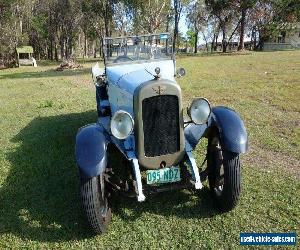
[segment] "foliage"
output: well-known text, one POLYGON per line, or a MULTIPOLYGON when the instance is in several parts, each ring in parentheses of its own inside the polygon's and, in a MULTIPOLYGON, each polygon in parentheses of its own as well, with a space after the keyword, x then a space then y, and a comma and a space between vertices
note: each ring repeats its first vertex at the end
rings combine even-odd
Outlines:
POLYGON ((194 45, 193 43, 194 49, 194 53, 197 53, 198 40, 199 32, 204 30, 207 26, 208 18, 208 14, 205 8, 205 6, 204 1, 195 1, 190 4, 187 9, 187 18, 189 26, 189 27, 193 29, 194 33, 194 45))
POLYGON ((22 25, 22 19, 26 20, 28 13, 28 5, 25 4, 25 0, 11 0, 7 1, 1 0, 0 3, 0 35, 1 33, 0 40, 0 65, 2 60, 4 64, 11 65, 15 65, 15 47, 26 44, 28 41, 28 33, 22 33, 20 29, 22 25))
POLYGON ((190 47, 193 47, 195 44, 196 39, 195 38, 196 34, 194 30, 189 29, 186 34, 187 36, 188 42, 190 47))
MULTIPOLYGON (((100 38, 106 36, 145 33, 152 33, 164 31, 173 33, 174 37, 173 48, 177 47, 181 43, 179 22, 185 15, 190 28, 195 31, 197 39, 200 33, 207 44, 212 43, 212 49, 220 34, 222 38, 223 51, 225 52, 230 41, 234 37, 240 36, 240 49, 243 49, 243 37, 246 32, 251 32, 255 41, 258 33, 260 45, 271 36, 279 32, 277 27, 287 22, 291 23, 300 22, 300 5, 299 0, 160 0, 23 0, 0 0, 0 60, 6 64, 14 64, 16 47, 22 45, 30 45, 34 47, 34 56, 38 59, 46 59, 57 60, 75 56, 102 55, 100 43, 100 38)), ((194 46, 197 53, 197 40, 194 46)))
POLYGON ((170 0, 146 0, 142 2, 144 3, 139 2, 139 4, 135 6, 132 10, 133 12, 134 32, 138 34, 138 31, 146 33, 155 33, 160 31, 164 31, 162 24, 167 23, 168 19, 168 15, 170 14, 170 0))

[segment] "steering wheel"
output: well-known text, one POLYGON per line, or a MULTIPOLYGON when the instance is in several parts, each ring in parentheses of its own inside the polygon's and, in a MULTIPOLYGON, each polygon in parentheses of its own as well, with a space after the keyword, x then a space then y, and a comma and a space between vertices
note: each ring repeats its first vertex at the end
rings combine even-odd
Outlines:
POLYGON ((112 62, 114 63, 125 62, 129 61, 133 61, 133 59, 125 55, 123 55, 118 57, 112 62))

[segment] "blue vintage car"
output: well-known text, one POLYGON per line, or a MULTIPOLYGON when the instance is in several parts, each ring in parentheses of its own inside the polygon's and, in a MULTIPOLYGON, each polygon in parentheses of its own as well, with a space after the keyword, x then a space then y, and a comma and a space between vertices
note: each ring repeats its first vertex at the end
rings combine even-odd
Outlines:
POLYGON ((234 208, 239 200, 241 184, 240 165, 239 154, 247 151, 248 145, 248 136, 242 120, 234 110, 223 106, 211 107, 208 100, 204 98, 197 98, 191 101, 187 112, 184 111, 180 86, 176 82, 176 77, 182 77, 186 71, 182 68, 176 70, 176 63, 172 48, 172 38, 168 33, 151 35, 113 38, 103 38, 104 63, 106 68, 102 69, 96 64, 92 69, 92 75, 96 90, 98 121, 79 129, 76 139, 76 159, 80 174, 81 186, 80 190, 84 208, 90 225, 96 233, 101 233, 106 230, 111 219, 111 209, 110 194, 117 191, 121 193, 135 196, 139 202, 144 201, 152 193, 187 188, 201 189, 204 182, 207 178, 213 196, 222 211, 228 211, 234 208), (197 164, 192 152, 203 137, 208 141, 206 158, 203 163, 197 164), (114 164, 108 152, 109 145, 114 145, 121 154, 123 159, 118 164, 114 164), (127 174, 120 177, 116 169, 121 166, 127 174))

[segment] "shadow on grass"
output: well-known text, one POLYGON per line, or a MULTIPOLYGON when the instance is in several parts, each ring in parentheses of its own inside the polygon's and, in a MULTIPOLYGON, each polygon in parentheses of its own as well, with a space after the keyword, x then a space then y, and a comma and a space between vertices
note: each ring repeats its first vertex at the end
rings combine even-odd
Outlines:
MULTIPOLYGON (((0 191, 0 206, 1 210, 0 223, 0 233, 11 233, 22 238, 43 242, 56 242, 88 238, 93 236, 84 217, 78 193, 79 189, 78 177, 74 154, 75 136, 79 127, 96 121, 96 111, 90 111, 82 113, 35 118, 12 139, 18 146, 8 154, 7 158, 11 164, 10 172, 0 191)), ((123 221, 135 220, 145 212, 160 214, 167 217, 171 215, 186 218, 192 218, 211 217, 217 213, 207 190, 203 190, 199 197, 190 195, 188 191, 182 191, 159 194, 148 198, 146 202, 140 204, 133 198, 118 197, 113 204, 113 212, 121 217, 123 221), (131 216, 124 212, 124 209, 132 211, 131 216), (189 202, 192 197, 198 202, 189 202)))
POLYGON ((177 217, 187 219, 191 219, 210 218, 220 213, 217 209, 216 205, 213 201, 208 188, 202 188, 204 189, 198 192, 185 190, 168 192, 162 193, 158 193, 147 197, 146 201, 142 203, 138 203, 136 199, 123 197, 123 196, 118 197, 114 197, 113 204, 113 213, 118 214, 124 221, 128 221, 137 220, 142 214, 146 212, 152 214, 156 214, 161 215, 165 217, 177 217))
POLYGON ((61 241, 75 239, 86 238, 92 236, 82 215, 80 200, 78 194, 78 182, 77 169, 74 157, 74 152, 75 136, 79 127, 96 121, 97 117, 95 110, 83 113, 35 118, 13 138, 13 142, 17 143, 17 148, 8 154, 7 157, 11 164, 10 172, 0 191, 1 202, 0 233, 6 232, 10 232, 20 237, 32 240, 45 241, 61 241))
POLYGON ((58 77, 74 76, 78 75, 82 75, 87 74, 91 72, 91 69, 89 68, 76 69, 72 70, 72 69, 61 71, 56 71, 55 68, 44 71, 42 71, 36 72, 38 71, 28 72, 19 72, 7 74, 0 75, 0 80, 3 79, 20 79, 39 78, 58 77))

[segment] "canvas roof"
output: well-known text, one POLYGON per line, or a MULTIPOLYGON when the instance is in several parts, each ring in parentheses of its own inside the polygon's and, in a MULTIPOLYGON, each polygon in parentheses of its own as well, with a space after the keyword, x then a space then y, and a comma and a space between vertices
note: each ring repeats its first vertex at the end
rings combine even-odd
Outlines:
POLYGON ((33 53, 33 47, 31 46, 24 46, 16 48, 16 50, 18 54, 25 53, 33 53))

